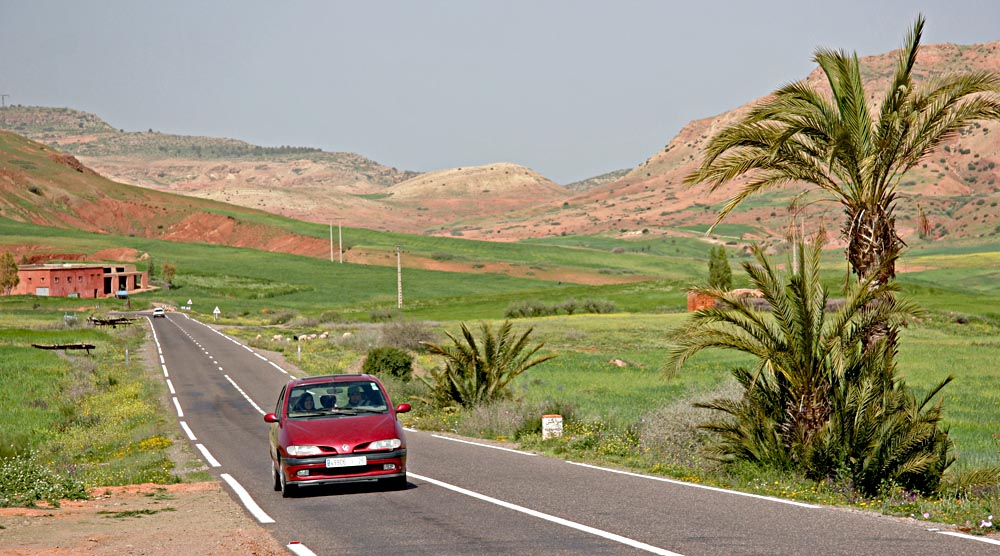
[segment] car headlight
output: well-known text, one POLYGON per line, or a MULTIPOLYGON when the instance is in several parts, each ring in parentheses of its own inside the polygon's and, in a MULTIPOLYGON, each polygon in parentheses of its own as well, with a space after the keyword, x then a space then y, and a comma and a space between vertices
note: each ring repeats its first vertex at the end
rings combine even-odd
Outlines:
POLYGON ((286 451, 289 455, 298 457, 299 456, 303 456, 318 455, 322 453, 321 449, 317 446, 313 445, 293 445, 287 447, 286 451))
POLYGON ((396 438, 386 439, 373 442, 369 445, 369 449, 395 449, 400 447, 401 443, 400 439, 396 438))

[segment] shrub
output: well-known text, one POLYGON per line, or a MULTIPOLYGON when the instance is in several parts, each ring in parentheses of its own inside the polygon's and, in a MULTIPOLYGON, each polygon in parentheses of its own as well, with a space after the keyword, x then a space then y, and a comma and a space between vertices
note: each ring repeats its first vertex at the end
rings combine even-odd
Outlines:
POLYGON ((378 308, 372 310, 370 314, 370 318, 372 322, 383 322, 392 320, 398 313, 397 309, 389 308, 378 308))
POLYGON ((430 370, 430 378, 420 377, 431 390, 424 401, 435 407, 459 406, 469 408, 475 407, 510 398, 509 385, 518 376, 535 366, 556 356, 554 355, 535 356, 544 344, 529 346, 528 338, 533 329, 528 330, 518 337, 514 336, 510 321, 506 321, 495 331, 486 323, 481 324, 481 338, 477 341, 465 323, 461 325, 462 339, 446 334, 453 343, 447 346, 428 344, 429 353, 444 358, 445 368, 430 370))
POLYGON ((505 311, 505 318, 526 318, 550 315, 556 312, 555 308, 539 300, 522 300, 511 304, 505 311))
POLYGON ((618 310, 617 305, 610 300, 590 299, 581 301, 571 298, 562 302, 554 304, 548 304, 539 300, 525 300, 512 303, 505 311, 505 319, 526 318, 555 315, 561 312, 570 315, 580 312, 595 313, 612 313, 618 310))
POLYGON ((572 315, 580 309, 580 304, 575 298, 571 298, 566 300, 559 304, 558 308, 563 312, 568 315, 572 315))
POLYGON ((82 500, 88 497, 83 481, 53 471, 39 462, 35 454, 6 458, 0 458, 0 507, 33 507, 37 501, 45 500, 50 505, 58 507, 60 499, 82 500))
POLYGON ((884 339, 866 348, 861 345, 865 331, 879 325, 894 325, 919 313, 915 305, 895 298, 898 286, 893 283, 854 282, 846 288, 844 305, 835 312, 824 309, 829 295, 820 278, 821 241, 817 240, 808 250, 801 243, 796 246, 799 262, 790 276, 777 274, 759 245, 754 248, 757 264, 746 262, 742 266, 772 311, 760 314, 749 301, 714 288, 697 290, 722 299, 724 307, 694 313, 690 321, 672 334, 671 365, 678 369, 689 357, 705 349, 724 349, 747 353, 758 360, 753 365, 730 370, 743 390, 741 396, 721 398, 695 406, 715 411, 718 418, 701 426, 717 439, 710 453, 724 463, 749 462, 760 466, 801 471, 807 478, 848 480, 859 492, 872 497, 891 485, 922 493, 934 492, 954 459, 947 430, 941 428, 942 402, 930 402, 953 378, 949 376, 919 400, 895 368, 895 347, 884 339))
POLYGON ((268 321, 270 325, 288 324, 296 315, 294 311, 286 309, 280 309, 271 314, 268 321))
POLYGON ((397 319, 385 324, 381 331, 381 345, 411 351, 424 351, 426 343, 434 341, 435 337, 431 329, 425 324, 420 322, 408 321, 397 319))
POLYGON ((406 352, 398 348, 385 346, 370 349, 363 364, 363 372, 371 374, 386 374, 400 378, 404 380, 409 380, 412 374, 413 357, 406 352))
POLYGON ((583 304, 585 311, 596 314, 613 313, 618 311, 617 305, 613 301, 598 299, 588 299, 583 302, 583 304))
POLYGON ((339 312, 334 310, 328 310, 321 313, 319 317, 319 320, 324 323, 328 323, 337 322, 341 320, 341 316, 339 312))

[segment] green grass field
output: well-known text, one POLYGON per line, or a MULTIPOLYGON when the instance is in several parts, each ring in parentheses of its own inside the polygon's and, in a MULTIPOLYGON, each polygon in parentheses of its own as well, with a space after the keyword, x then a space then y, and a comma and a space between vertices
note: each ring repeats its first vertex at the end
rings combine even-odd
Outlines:
MULTIPOLYGON (((730 353, 708 353, 697 356, 679 373, 669 377, 661 370, 669 347, 666 334, 685 320, 686 288, 707 279, 708 244, 696 239, 565 237, 503 244, 353 230, 344 233, 353 244, 391 252, 398 243, 409 253, 470 262, 506 262, 612 272, 647 277, 643 282, 595 286, 485 273, 453 273, 404 268, 402 319, 425 324, 442 341, 444 331, 457 333, 460 323, 499 322, 510 305, 530 299, 552 304, 571 299, 601 299, 615 303, 615 314, 579 314, 515 320, 517 331, 533 326, 532 338, 558 357, 530 371, 514 383, 518 411, 563 407, 581 424, 604 423, 598 432, 615 442, 597 443, 590 454, 622 464, 635 464, 617 448, 652 432, 668 437, 693 424, 690 401, 733 392, 728 369, 746 361, 730 353)), ((157 265, 168 261, 178 269, 173 288, 136 295, 130 301, 136 310, 161 302, 177 306, 193 301, 192 313, 208 321, 217 305, 229 332, 260 348, 289 352, 291 345, 271 343, 269 336, 335 329, 330 341, 304 344, 301 366, 310 373, 340 372, 364 357, 368 344, 379 339, 373 314, 396 309, 396 268, 333 263, 327 260, 200 244, 181 244, 131 237, 115 237, 46 228, 0 219, 0 245, 32 242, 60 252, 91 252, 123 245, 151 255, 157 265), (333 340, 346 330, 365 341, 333 340)), ((903 254, 898 279, 905 293, 929 312, 901 332, 899 365, 908 383, 922 393, 950 374, 956 378, 944 391, 945 421, 956 444, 959 470, 1000 464, 1000 372, 994 363, 1000 352, 1000 284, 997 280, 1000 250, 984 241, 953 246, 924 244, 903 254)), ((7 372, 0 379, 3 441, 18 446, 49 442, 56 427, 27 426, 22 423, 61 423, 63 449, 69 450, 94 430, 76 429, 81 410, 122 395, 137 404, 133 414, 114 416, 113 424, 91 423, 119 432, 114 443, 88 455, 104 466, 100 480, 127 481, 131 476, 117 475, 114 453, 137 457, 144 477, 166 472, 155 448, 163 434, 149 387, 123 366, 120 352, 99 354, 98 370, 87 380, 86 397, 66 384, 81 381, 80 363, 94 371, 93 364, 73 355, 68 360, 25 347, 32 342, 91 341, 120 347, 142 341, 135 337, 115 338, 107 332, 63 324, 64 314, 77 314, 81 323, 89 313, 123 309, 123 301, 21 297, 0 298, 0 353, 7 372), (18 389, 35 399, 31 404, 19 403, 18 389), (51 404, 38 401, 54 397, 63 401, 51 404)), ((510 439, 519 425, 501 424, 503 411, 464 417, 432 415, 416 410, 413 415, 419 425, 510 439)), ((834 294, 847 272, 842 253, 832 251, 824 258, 826 282, 834 294)), ((741 257, 729 253, 737 286, 742 278, 741 257)), ((309 234, 326 238, 328 227, 303 225, 309 234)), ((401 397, 419 394, 417 385, 399 385, 401 397)), ((425 368, 439 363, 418 353, 417 362, 425 368)))

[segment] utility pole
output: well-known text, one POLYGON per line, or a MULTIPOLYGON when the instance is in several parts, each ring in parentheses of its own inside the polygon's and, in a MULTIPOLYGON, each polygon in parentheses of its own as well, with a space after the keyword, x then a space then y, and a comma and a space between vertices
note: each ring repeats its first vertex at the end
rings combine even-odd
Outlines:
POLYGON ((5 99, 11 95, 7 94, 0 94, 0 107, 5 107, 5 99))
POLYGON ((342 221, 338 219, 338 244, 339 258, 340 264, 343 264, 343 257, 342 234, 342 221))
POLYGON ((332 263, 334 259, 333 254, 333 238, 332 223, 331 221, 329 230, 330 242, 330 260, 332 263))
POLYGON ((400 247, 397 243, 396 247, 397 265, 397 308, 401 310, 403 305, 402 288, 401 265, 400 247))

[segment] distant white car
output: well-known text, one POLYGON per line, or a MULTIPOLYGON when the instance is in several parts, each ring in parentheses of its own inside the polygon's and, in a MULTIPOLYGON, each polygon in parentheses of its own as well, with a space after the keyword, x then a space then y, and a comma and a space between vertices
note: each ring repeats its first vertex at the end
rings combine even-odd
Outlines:
POLYGON ((165 310, 160 307, 156 307, 158 308, 154 308, 152 314, 153 318, 155 318, 160 317, 165 318, 165 310))

